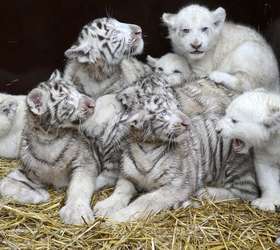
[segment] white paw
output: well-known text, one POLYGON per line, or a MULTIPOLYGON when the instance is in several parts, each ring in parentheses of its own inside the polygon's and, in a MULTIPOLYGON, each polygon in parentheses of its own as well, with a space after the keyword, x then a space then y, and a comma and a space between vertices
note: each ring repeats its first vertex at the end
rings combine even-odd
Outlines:
POLYGON ((5 197, 11 198, 15 200, 20 203, 27 204, 36 204, 46 202, 49 200, 49 193, 45 190, 40 188, 36 189, 32 189, 22 183, 18 182, 19 181, 14 181, 8 178, 4 178, 0 183, 0 194, 5 197))
POLYGON ((252 201, 251 205, 256 208, 261 209, 259 210, 270 211, 275 212, 280 206, 280 200, 279 198, 275 199, 271 198, 259 198, 253 201, 252 201))
POLYGON ((138 211, 138 214, 133 208, 133 210, 129 208, 124 208, 114 213, 109 216, 109 219, 114 222, 119 223, 131 221, 134 221, 140 218, 144 217, 144 214, 142 217, 141 215, 138 211))
POLYGON ((208 190, 206 188, 202 188, 198 190, 195 195, 196 198, 199 199, 199 200, 208 198, 209 196, 208 190))
POLYGON ((122 200, 111 199, 111 197, 108 198, 102 201, 97 202, 93 210, 94 210, 94 214, 99 217, 107 217, 119 210, 125 207, 126 207, 127 203, 122 201, 122 200))
POLYGON ((59 213, 61 218, 64 223, 67 224, 82 225, 80 224, 90 223, 94 221, 94 216, 93 212, 91 208, 88 204, 78 203, 70 203, 66 205, 59 211, 59 213))
POLYGON ((213 71, 213 72, 209 74, 209 79, 215 82, 215 83, 223 85, 230 88, 234 88, 234 83, 236 78, 234 76, 227 73, 217 71, 213 71))

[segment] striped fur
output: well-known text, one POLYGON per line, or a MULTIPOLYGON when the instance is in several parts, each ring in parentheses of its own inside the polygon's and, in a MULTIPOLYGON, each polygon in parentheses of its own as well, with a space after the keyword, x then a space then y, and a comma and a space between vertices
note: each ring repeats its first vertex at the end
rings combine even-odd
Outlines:
POLYGON ((123 81, 122 76, 122 69, 120 64, 122 60, 141 53, 143 49, 142 29, 139 26, 131 24, 122 23, 112 18, 99 18, 84 26, 78 37, 78 41, 69 49, 64 53, 68 59, 64 74, 65 79, 73 81, 79 90, 79 91, 88 95, 96 99, 98 97, 105 94, 113 93, 121 87, 123 81))
POLYGON ((215 113, 218 115, 223 115, 226 108, 235 96, 236 97, 240 92, 231 91, 220 85, 217 85, 208 79, 204 78, 196 78, 192 77, 176 85, 170 85, 166 78, 157 73, 146 73, 143 78, 141 76, 135 84, 124 87, 118 94, 118 99, 122 102, 125 107, 133 107, 138 104, 142 105, 146 95, 150 95, 156 93, 160 95, 166 95, 166 97, 174 98, 177 100, 181 110, 186 114, 190 116, 194 116, 200 114, 211 113, 215 113))
POLYGON ((126 123, 128 116, 113 94, 107 95, 98 98, 96 102, 96 110, 93 116, 83 124, 82 128, 86 136, 89 138, 94 158, 98 166, 99 172, 101 172, 97 179, 97 189, 101 189, 105 186, 114 186, 119 175, 119 169, 122 152, 122 146, 129 133, 129 128, 126 123))
MULTIPOLYGON (((215 113, 201 114, 190 119, 180 111, 178 103, 168 88, 156 81, 151 75, 141 81, 135 88, 136 96, 134 100, 133 107, 129 112, 133 114, 127 121, 132 128, 129 142, 125 147, 121 170, 121 177, 112 196, 107 199, 96 204, 95 209, 96 215, 108 216, 117 221, 124 221, 139 218, 172 207, 189 199, 198 192, 208 189, 210 197, 218 199, 239 198, 246 200, 253 200, 258 194, 254 170, 251 157, 234 154, 231 149, 231 142, 217 135, 215 130, 216 124, 220 116, 215 113), (132 198, 140 192, 146 192, 137 198, 129 204, 132 198), (140 84, 143 95, 138 93, 140 84)), ((125 103, 123 94, 121 100, 125 103)))
POLYGON ((0 193, 4 196, 8 196, 22 203, 35 203, 46 202, 49 197, 46 187, 53 186, 56 188, 62 188, 67 187, 67 198, 65 206, 60 211, 60 215, 64 223, 77 224, 85 223, 84 221, 90 222, 94 219, 90 204, 91 197, 95 187, 95 181, 98 174, 98 170, 91 153, 86 139, 80 135, 78 129, 80 124, 88 118, 94 112, 94 104, 92 100, 86 96, 81 94, 70 84, 61 79, 60 73, 56 71, 48 81, 42 83, 28 94, 27 101, 26 124, 23 132, 20 150, 20 167, 16 170, 12 172, 0 182, 0 193))

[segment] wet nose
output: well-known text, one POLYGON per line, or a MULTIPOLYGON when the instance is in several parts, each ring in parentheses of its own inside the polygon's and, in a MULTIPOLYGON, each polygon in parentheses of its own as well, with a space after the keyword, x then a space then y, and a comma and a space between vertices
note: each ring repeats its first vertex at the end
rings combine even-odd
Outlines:
POLYGON ((184 120, 184 121, 181 122, 181 125, 185 127, 188 127, 189 126, 189 122, 188 122, 184 120))
POLYGON ((93 112, 95 107, 95 103, 94 100, 88 97, 84 97, 83 101, 83 105, 82 103, 84 109, 88 110, 86 111, 91 111, 93 112))
POLYGON ((140 26, 136 25, 131 25, 131 29, 132 31, 135 36, 140 36, 141 38, 142 34, 142 30, 140 26))
POLYGON ((196 50, 200 48, 202 45, 201 43, 193 43, 191 44, 192 48, 196 49, 196 50))
POLYGON ((189 116, 188 118, 185 114, 181 113, 180 116, 181 120, 180 118, 181 122, 181 125, 184 127, 188 127, 190 125, 190 121, 189 116))

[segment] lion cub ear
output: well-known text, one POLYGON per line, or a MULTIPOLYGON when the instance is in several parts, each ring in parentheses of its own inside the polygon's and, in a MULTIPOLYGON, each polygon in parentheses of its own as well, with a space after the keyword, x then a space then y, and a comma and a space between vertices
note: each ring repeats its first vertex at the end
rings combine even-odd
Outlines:
POLYGON ((280 105, 274 105, 268 104, 268 116, 263 122, 264 126, 272 132, 275 132, 279 130, 280 128, 280 105))
POLYGON ((175 18, 176 14, 166 13, 165 12, 162 16, 162 20, 165 25, 172 28, 174 26, 175 22, 175 18))
POLYGON ((220 7, 218 8, 212 12, 213 16, 214 23, 215 27, 219 30, 221 30, 225 22, 226 16, 226 12, 224 8, 220 7))

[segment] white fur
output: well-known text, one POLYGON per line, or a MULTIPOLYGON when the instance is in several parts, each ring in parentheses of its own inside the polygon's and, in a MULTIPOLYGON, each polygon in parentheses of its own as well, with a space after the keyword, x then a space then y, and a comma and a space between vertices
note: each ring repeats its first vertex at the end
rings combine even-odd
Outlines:
POLYGON ((26 106, 25 102, 26 96, 16 96, 4 94, 0 94, 0 157, 9 158, 14 159, 19 157, 19 147, 21 138, 21 134, 23 130, 24 126, 24 118, 26 106), (1 112, 3 105, 12 104, 10 103, 14 103, 12 109, 8 116, 5 113, 1 112))
POLYGON ((189 65, 185 58, 176 54, 172 53, 168 53, 159 58, 154 58, 149 55, 147 57, 147 63, 153 68, 155 72, 161 75, 171 86, 174 85, 180 84, 191 77, 191 70, 189 65))
POLYGON ((225 117, 218 124, 217 129, 221 131, 223 136, 244 141, 242 146, 235 149, 241 153, 247 153, 250 148, 254 148, 255 156, 255 166, 259 185, 262 193, 260 198, 253 201, 252 204, 253 206, 263 210, 273 211, 277 210, 275 206, 280 206, 280 158, 279 154, 280 150, 280 95, 263 90, 256 90, 254 91, 248 92, 238 97, 231 103, 227 109, 225 117))
POLYGON ((192 69, 197 76, 208 76, 211 80, 224 85, 229 88, 242 91, 249 90, 262 86, 268 89, 278 89, 279 81, 279 74, 276 60, 271 48, 262 36, 254 30, 246 26, 225 22, 226 14, 225 10, 221 7, 213 11, 198 5, 191 5, 182 9, 176 14, 163 14, 162 18, 164 23, 168 26, 169 32, 169 37, 171 40, 174 51, 180 55, 184 56, 190 64, 192 69), (193 52, 198 51, 198 53, 193 52))

